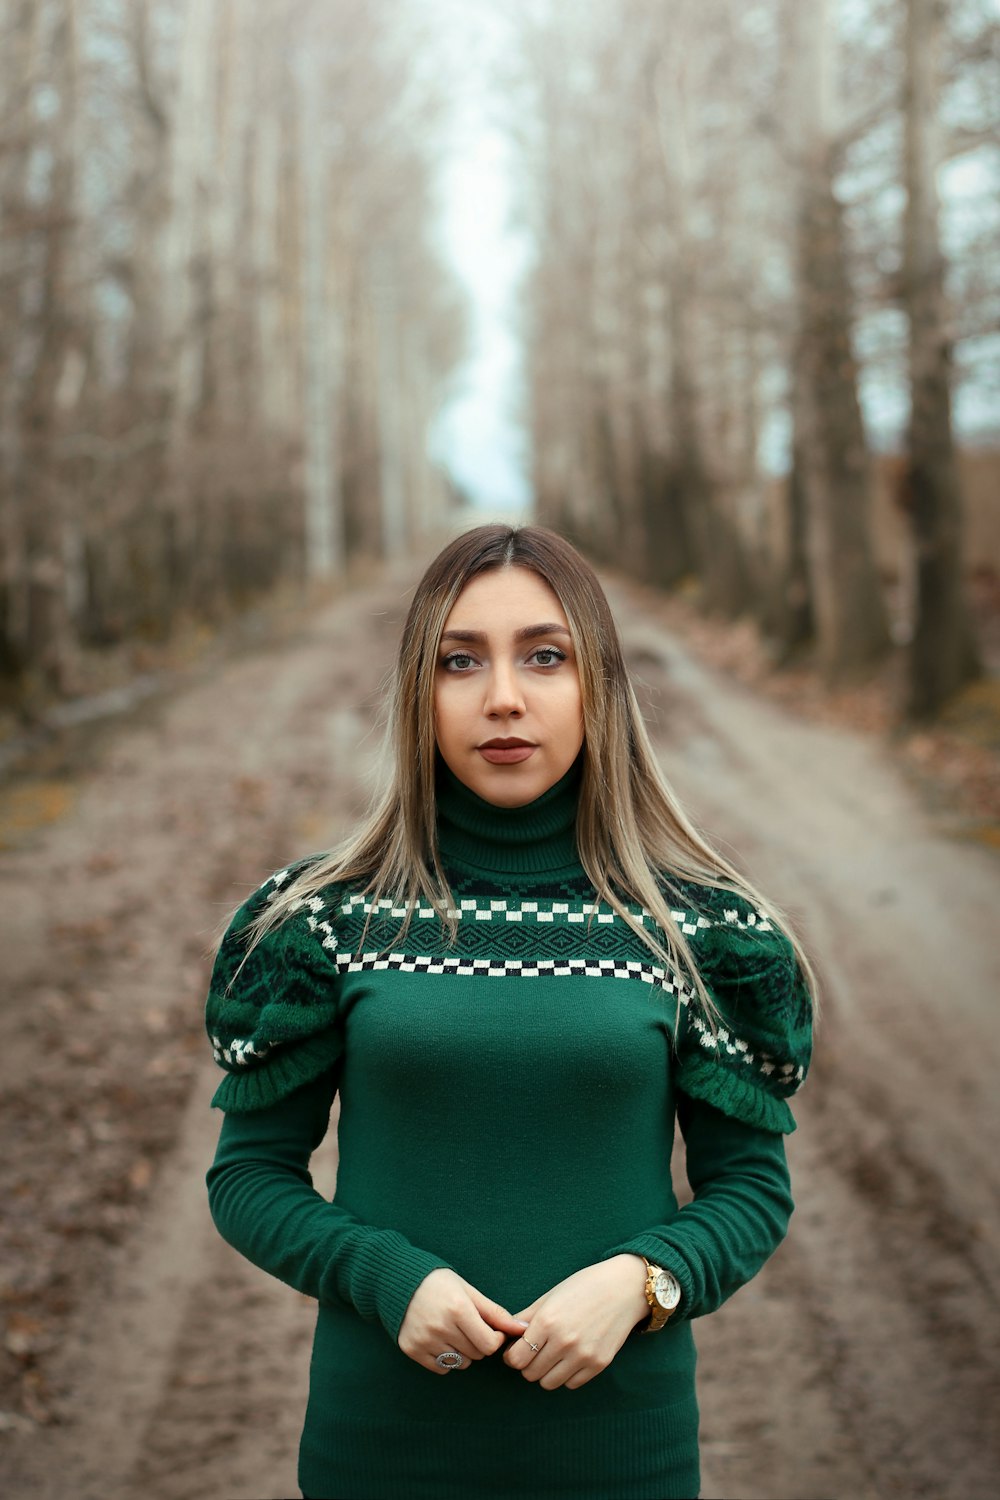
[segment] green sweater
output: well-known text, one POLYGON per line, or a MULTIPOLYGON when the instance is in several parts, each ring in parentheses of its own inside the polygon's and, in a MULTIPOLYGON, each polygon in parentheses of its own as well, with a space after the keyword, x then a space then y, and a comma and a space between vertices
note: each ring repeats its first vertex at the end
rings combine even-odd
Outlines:
POLYGON ((438 839, 460 917, 458 947, 448 949, 434 908, 420 909, 400 950, 391 945, 404 913, 385 903, 359 958, 356 951, 367 904, 359 892, 333 886, 303 905, 260 944, 226 992, 244 951, 240 929, 297 867, 274 874, 239 910, 220 948, 208 994, 207 1025, 224 1077, 213 1101, 227 1112, 208 1184, 213 1217, 221 1234, 251 1261, 318 1301, 309 1396, 299 1455, 299 1483, 308 1496, 357 1500, 475 1500, 529 1493, 541 1500, 665 1500, 696 1495, 699 1483, 692 1319, 712 1311, 756 1273, 784 1236, 792 1209, 782 1135, 795 1127, 786 1101, 804 1078, 810 1049, 809 1000, 788 938, 742 897, 671 879, 665 886, 727 1024, 713 1036, 692 995, 595 894, 577 859, 574 831, 580 760, 557 783, 525 808, 495 808, 439 766, 438 839), (680 1308, 660 1333, 630 1335, 610 1366, 580 1388, 547 1391, 494 1356, 444 1380, 403 1355, 395 1341, 412 1293, 432 1268, 448 1266, 514 1313, 571 1273, 627 1250, 671 1268, 683 1288, 680 1308), (340 1091, 338 1188, 331 1204, 313 1188, 308 1166, 340 1091), (679 1209, 669 1174, 676 1117, 684 1136, 693 1201, 679 1209))

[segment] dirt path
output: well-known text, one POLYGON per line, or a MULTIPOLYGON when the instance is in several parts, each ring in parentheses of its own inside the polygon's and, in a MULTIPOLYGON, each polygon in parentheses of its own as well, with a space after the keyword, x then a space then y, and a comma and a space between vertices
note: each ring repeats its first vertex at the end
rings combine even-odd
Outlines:
MULTIPOLYGON (((291 854, 323 846, 360 807, 359 769, 371 759, 379 687, 416 574, 412 569, 375 582, 324 611, 300 640, 246 659, 148 709, 107 742, 61 820, 21 840, 0 862, 6 995, 3 1195, 8 1415, 0 1424, 0 1486, 10 1496, 229 1500, 292 1495, 312 1319, 311 1304, 245 1264, 214 1235, 201 1186, 219 1122, 205 1107, 214 1081, 199 1026, 212 926, 261 876, 291 854)), ((992 1497, 1000 1464, 997 1278, 1000 1227, 998 1041, 992 1014, 1000 987, 1000 861, 937 830, 879 748, 852 734, 801 723, 696 663, 636 593, 616 578, 607 584, 670 776, 697 820, 802 920, 825 980, 827 1008, 819 1055, 790 1145, 798 1206, 790 1237, 762 1275, 699 1329, 705 1496, 766 1500, 826 1500, 830 1497, 992 1497)), ((328 1150, 316 1178, 330 1188, 336 1163, 328 1150)))

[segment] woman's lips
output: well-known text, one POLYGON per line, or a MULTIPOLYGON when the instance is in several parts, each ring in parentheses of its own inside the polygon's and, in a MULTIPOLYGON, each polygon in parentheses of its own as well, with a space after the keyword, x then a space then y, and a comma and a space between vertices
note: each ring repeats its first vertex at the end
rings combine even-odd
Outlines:
POLYGON ((502 748, 490 746, 479 747, 479 752, 489 763, 502 764, 519 762, 528 758, 537 749, 537 745, 517 745, 507 748, 502 748))

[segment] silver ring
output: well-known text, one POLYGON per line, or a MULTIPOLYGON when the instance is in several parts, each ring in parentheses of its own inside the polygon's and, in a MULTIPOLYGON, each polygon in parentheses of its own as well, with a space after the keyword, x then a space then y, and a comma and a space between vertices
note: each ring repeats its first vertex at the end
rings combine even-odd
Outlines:
POLYGON ((528 1340, 526 1335, 522 1336, 534 1353, 538 1353, 540 1346, 528 1340))
POLYGON ((435 1363, 443 1369, 448 1370, 462 1367, 464 1357, 456 1351, 445 1351, 435 1357, 435 1363))

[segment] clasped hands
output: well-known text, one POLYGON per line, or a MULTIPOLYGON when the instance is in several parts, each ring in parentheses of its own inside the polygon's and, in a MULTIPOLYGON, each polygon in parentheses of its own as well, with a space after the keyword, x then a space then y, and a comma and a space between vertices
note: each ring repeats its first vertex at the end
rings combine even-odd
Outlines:
POLYGON ((412 1295, 396 1340, 403 1353, 434 1373, 447 1374, 435 1362, 437 1354, 451 1349, 474 1361, 496 1354, 509 1337, 515 1340, 502 1354, 505 1363, 548 1391, 561 1386, 576 1390, 610 1365, 632 1330, 650 1312, 645 1297, 646 1268, 641 1256, 624 1253, 575 1272, 514 1315, 448 1268, 437 1268, 426 1276, 412 1295))

